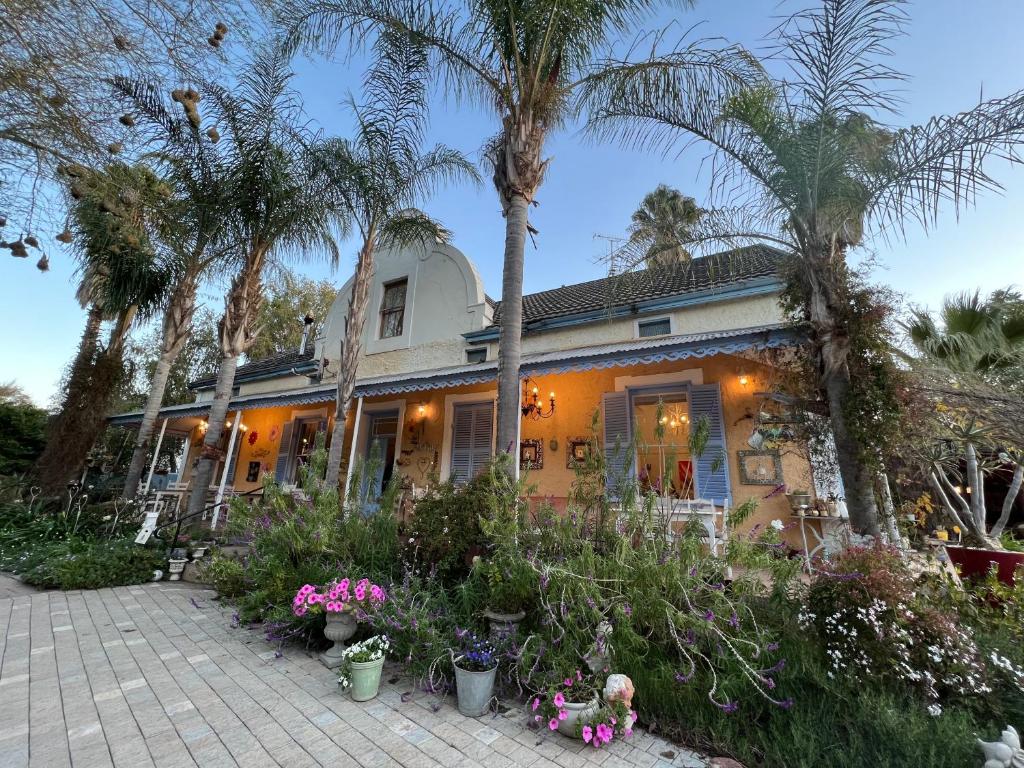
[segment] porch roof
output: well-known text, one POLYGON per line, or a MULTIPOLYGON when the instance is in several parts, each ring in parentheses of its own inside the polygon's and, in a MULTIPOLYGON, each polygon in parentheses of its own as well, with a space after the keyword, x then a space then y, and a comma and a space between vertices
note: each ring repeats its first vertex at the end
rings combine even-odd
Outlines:
MULTIPOLYGON (((800 333, 782 323, 742 329, 636 340, 581 348, 524 355, 521 365, 522 375, 549 374, 628 366, 706 357, 718 354, 734 354, 745 350, 774 348, 796 344, 800 333)), ((353 397, 362 397, 413 392, 488 382, 497 377, 497 361, 358 379, 353 397)), ((229 410, 249 410, 287 405, 314 404, 334 400, 336 387, 332 384, 313 386, 281 392, 234 397, 229 404, 229 410)), ((166 407, 159 412, 161 418, 201 415, 208 411, 210 402, 166 407)), ((110 423, 123 425, 138 422, 141 418, 141 411, 111 416, 110 423)))

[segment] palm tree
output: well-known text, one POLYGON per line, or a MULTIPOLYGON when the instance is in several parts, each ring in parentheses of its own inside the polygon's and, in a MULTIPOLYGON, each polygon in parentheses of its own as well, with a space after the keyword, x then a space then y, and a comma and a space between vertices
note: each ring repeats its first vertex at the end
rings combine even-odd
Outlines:
POLYGON ((221 357, 203 448, 193 479, 188 512, 197 513, 203 509, 214 469, 222 454, 218 447, 226 417, 239 357, 250 348, 258 331, 256 321, 262 298, 262 274, 269 258, 299 253, 326 252, 336 265, 338 254, 334 233, 344 223, 336 215, 321 142, 300 125, 301 107, 287 85, 291 77, 286 57, 280 50, 260 53, 237 83, 237 94, 215 85, 208 88, 217 125, 224 127, 223 156, 227 170, 226 199, 232 201, 226 223, 228 240, 237 246, 239 266, 227 293, 224 312, 218 327, 221 357))
POLYGON ((58 492, 70 476, 76 473, 102 429, 109 404, 124 373, 123 352, 129 330, 136 320, 146 320, 157 310, 168 285, 168 270, 153 245, 153 232, 167 186, 145 166, 129 166, 117 163, 99 171, 74 166, 65 170, 72 179, 72 220, 82 273, 77 295, 82 307, 88 307, 86 327, 67 379, 61 410, 51 423, 47 445, 36 466, 44 492, 58 492), (101 323, 108 320, 113 322, 106 344, 100 344, 101 323))
POLYGON ((684 245, 692 239, 692 231, 702 213, 693 198, 685 196, 678 190, 662 184, 644 197, 639 208, 633 213, 629 238, 645 247, 644 263, 647 268, 666 267, 688 261, 691 255, 684 245))
POLYGON ((924 357, 955 373, 976 374, 995 383, 1003 371, 1024 365, 1024 305, 1018 295, 1010 291, 997 291, 984 300, 978 290, 973 293, 966 292, 946 297, 939 314, 940 327, 930 313, 916 310, 906 328, 913 344, 924 357))
POLYGON ((991 158, 1017 159, 1024 132, 1024 92, 985 102, 968 111, 907 128, 889 128, 878 117, 897 110, 888 86, 903 77, 884 63, 890 41, 901 33, 905 22, 901 0, 822 0, 820 7, 797 13, 778 27, 772 44, 791 72, 787 78, 753 77, 742 95, 706 91, 702 100, 689 100, 660 87, 667 73, 652 67, 625 85, 594 83, 601 92, 591 97, 606 103, 590 125, 594 134, 666 150, 698 140, 713 149, 713 187, 743 206, 738 217, 714 216, 696 238, 769 242, 792 253, 797 269, 795 284, 809 325, 820 395, 827 407, 853 527, 861 532, 878 533, 878 511, 866 458, 873 454, 854 437, 844 412, 851 390, 847 254, 875 231, 899 237, 909 222, 932 228, 945 201, 958 207, 972 203, 978 191, 999 188, 985 170, 991 158))
POLYGON ((438 185, 462 178, 480 180, 474 166, 462 154, 441 144, 422 153, 426 123, 426 56, 422 48, 410 42, 408 37, 386 31, 377 41, 377 61, 366 83, 366 106, 349 105, 358 122, 355 140, 331 142, 328 151, 341 211, 354 224, 360 239, 352 292, 346 316, 337 387, 335 419, 326 469, 325 484, 329 488, 338 484, 346 420, 354 388, 376 251, 380 248, 396 245, 423 245, 447 239, 449 234, 440 224, 411 207, 438 185))
POLYGON ((709 81, 721 91, 746 79, 747 60, 736 56, 736 50, 707 51, 695 44, 636 60, 621 61, 614 56, 614 45, 661 6, 689 8, 689 0, 589 0, 567 3, 556 0, 466 0, 453 6, 428 0, 304 0, 285 4, 279 14, 289 33, 290 46, 305 44, 332 50, 343 40, 352 48, 386 28, 410 36, 430 52, 430 69, 446 94, 458 101, 471 101, 494 114, 499 129, 484 148, 505 221, 498 383, 497 445, 508 451, 518 440, 524 255, 527 235, 537 233, 528 220, 528 208, 535 204, 550 161, 543 156, 548 134, 600 106, 592 97, 603 92, 597 85, 613 90, 653 66, 672 71, 671 83, 694 94, 709 81))
POLYGON ((166 207, 159 231, 160 243, 167 253, 174 272, 171 288, 167 294, 161 328, 160 346, 122 494, 127 499, 135 496, 149 453, 149 449, 173 364, 183 348, 191 331, 199 285, 208 272, 232 255, 226 244, 223 223, 230 210, 225 169, 216 148, 219 137, 215 125, 201 133, 201 122, 188 118, 194 104, 188 91, 175 89, 171 98, 182 106, 180 116, 163 100, 157 87, 150 84, 120 79, 114 83, 136 113, 140 132, 146 132, 157 147, 149 156, 166 174, 166 179, 173 188, 173 197, 166 207))

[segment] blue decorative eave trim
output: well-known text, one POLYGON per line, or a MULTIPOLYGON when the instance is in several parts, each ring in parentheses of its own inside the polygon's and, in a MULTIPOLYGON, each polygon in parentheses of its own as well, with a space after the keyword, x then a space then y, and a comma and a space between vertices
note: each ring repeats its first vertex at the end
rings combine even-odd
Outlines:
MULTIPOLYGON (((678 309, 715 302, 776 293, 785 286, 777 277, 764 277, 716 288, 679 295, 616 305, 601 309, 563 315, 524 324, 524 333, 530 333, 575 326, 678 309)), ((499 340, 499 327, 493 326, 483 329, 464 333, 463 337, 470 343, 480 343, 499 340)))
MULTIPOLYGON (((540 353, 525 356, 521 365, 521 376, 574 372, 659 363, 797 345, 805 338, 801 330, 786 326, 776 325, 756 328, 698 334, 682 337, 634 340, 574 350, 540 353)), ((384 377, 356 384, 353 397, 367 397, 451 388, 494 381, 497 376, 497 364, 492 362, 474 366, 465 366, 432 372, 384 377)), ((234 397, 229 403, 229 410, 249 410, 290 405, 307 405, 330 402, 335 399, 336 388, 333 384, 296 391, 234 397)), ((160 418, 205 415, 209 409, 209 402, 161 409, 160 418)), ((141 421, 141 411, 112 417, 108 422, 123 425, 141 421)))

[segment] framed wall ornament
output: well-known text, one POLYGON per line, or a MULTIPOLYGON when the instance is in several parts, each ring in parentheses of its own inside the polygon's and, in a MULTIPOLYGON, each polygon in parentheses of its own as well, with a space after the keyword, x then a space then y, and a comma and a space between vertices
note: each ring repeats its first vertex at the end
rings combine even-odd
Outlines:
POLYGON ((525 439, 520 442, 519 454, 520 470, 534 470, 543 468, 543 441, 538 439, 525 439))
POLYGON ((591 441, 586 437, 568 437, 566 441, 566 467, 572 469, 583 466, 589 458, 591 453, 591 441))
POLYGON ((781 457, 779 450, 737 450, 740 483, 748 485, 780 485, 783 481, 781 457))

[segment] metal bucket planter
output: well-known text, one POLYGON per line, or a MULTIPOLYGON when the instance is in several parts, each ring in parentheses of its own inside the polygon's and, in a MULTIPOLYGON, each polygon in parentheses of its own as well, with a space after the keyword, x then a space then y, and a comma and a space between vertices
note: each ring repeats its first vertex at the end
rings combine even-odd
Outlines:
POLYGON ((525 616, 525 612, 521 611, 510 614, 496 612, 486 608, 482 614, 489 620, 489 640, 496 645, 502 644, 507 640, 514 639, 518 631, 518 626, 525 616))
POLYGON ((344 643, 354 635, 359 624, 352 613, 327 613, 324 631, 325 637, 333 642, 332 647, 320 654, 319 659, 327 668, 334 669, 340 667, 342 663, 342 655, 346 647, 344 643))
POLYGON ((566 702, 563 707, 567 713, 567 717, 563 720, 559 721, 557 729, 562 734, 571 738, 581 738, 577 731, 577 724, 580 719, 586 721, 594 715, 600 707, 600 702, 596 696, 592 701, 583 703, 579 702, 566 702))
POLYGON ((456 688, 458 712, 470 717, 480 717, 488 711, 490 703, 494 696, 493 691, 497 667, 484 671, 473 671, 460 668, 458 658, 455 663, 456 688))
POLYGON ((188 563, 188 559, 181 559, 173 558, 168 560, 169 581, 178 581, 180 580, 186 564, 188 563))
POLYGON ((350 662, 351 696, 354 701, 367 701, 373 699, 378 693, 384 661, 383 657, 377 660, 366 662, 350 662))

